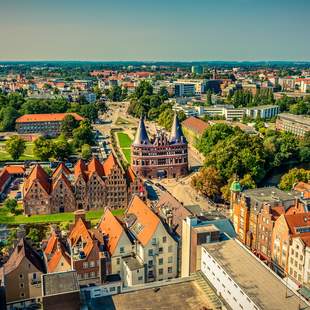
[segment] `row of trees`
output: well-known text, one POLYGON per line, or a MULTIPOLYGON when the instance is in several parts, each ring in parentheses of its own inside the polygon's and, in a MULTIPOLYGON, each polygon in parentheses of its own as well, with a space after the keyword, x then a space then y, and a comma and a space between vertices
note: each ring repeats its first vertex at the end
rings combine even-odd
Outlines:
POLYGON ((82 95, 76 102, 70 102, 64 98, 50 99, 36 99, 26 98, 23 93, 16 92, 8 94, 0 93, 0 131, 10 131, 15 129, 15 122, 18 117, 25 114, 54 113, 75 112, 87 118, 91 121, 95 121, 98 117, 98 112, 106 112, 107 108, 104 102, 88 103, 82 95))
MULTIPOLYGON (((69 158, 75 151, 80 151, 83 159, 88 159, 91 155, 91 147, 95 142, 94 136, 90 122, 87 120, 82 121, 79 123, 70 115, 65 118, 61 130, 62 131, 61 135, 56 139, 52 139, 44 137, 40 137, 34 141, 34 155, 41 160, 48 160, 52 158, 59 160, 64 160, 69 158)), ((6 150, 11 156, 13 160, 17 160, 24 154, 26 146, 26 142, 18 136, 13 136, 6 141, 6 150)))
POLYGON ((192 179, 192 185, 203 193, 213 198, 221 195, 227 199, 229 195, 229 187, 232 181, 238 176, 243 186, 247 188, 254 188, 256 184, 260 183, 270 170, 275 167, 279 167, 288 163, 301 163, 310 161, 310 137, 306 136, 303 140, 297 140, 295 136, 289 133, 284 133, 268 130, 262 135, 250 135, 243 132, 237 127, 233 128, 225 124, 217 124, 208 128, 200 139, 196 143, 197 149, 205 155, 205 160, 204 167, 197 176, 192 179))

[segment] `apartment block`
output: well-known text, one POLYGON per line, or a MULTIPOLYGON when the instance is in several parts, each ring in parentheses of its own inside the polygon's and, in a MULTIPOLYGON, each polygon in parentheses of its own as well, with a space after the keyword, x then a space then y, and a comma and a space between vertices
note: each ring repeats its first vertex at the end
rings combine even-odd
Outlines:
POLYGON ((287 113, 280 113, 276 121, 276 129, 282 131, 290 132, 294 134, 299 137, 304 137, 305 134, 310 131, 310 118, 302 115, 295 115, 287 113))

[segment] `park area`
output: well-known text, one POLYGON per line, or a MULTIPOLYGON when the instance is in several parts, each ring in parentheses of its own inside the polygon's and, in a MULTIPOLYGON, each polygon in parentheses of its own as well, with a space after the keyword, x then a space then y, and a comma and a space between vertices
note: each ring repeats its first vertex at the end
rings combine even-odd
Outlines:
POLYGON ((127 134, 123 132, 117 132, 117 136, 119 143, 121 151, 129 164, 131 161, 131 147, 132 141, 128 135, 129 134, 127 134))
MULTIPOLYGON (((37 159, 35 156, 33 151, 34 147, 34 143, 32 142, 26 142, 26 148, 24 153, 19 159, 19 161, 31 160, 35 160, 37 159)), ((10 155, 8 153, 5 148, 5 141, 0 141, 0 161, 11 161, 12 159, 10 155)))
MULTIPOLYGON (((0 224, 14 225, 25 224, 33 224, 56 223, 69 222, 73 223, 74 219, 74 213, 63 213, 44 215, 38 215, 26 216, 22 214, 16 215, 12 214, 9 210, 2 206, 0 206, 0 224)), ((92 222, 92 223, 97 224, 104 212, 104 208, 99 210, 94 210, 86 212, 86 218, 92 222)), ((111 212, 116 216, 120 216, 124 214, 124 209, 118 209, 111 212)))

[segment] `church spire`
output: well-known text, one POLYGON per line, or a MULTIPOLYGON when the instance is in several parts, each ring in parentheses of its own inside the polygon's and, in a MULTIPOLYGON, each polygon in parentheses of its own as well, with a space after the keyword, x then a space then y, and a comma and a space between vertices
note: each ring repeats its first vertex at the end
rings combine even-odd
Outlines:
POLYGON ((179 120, 176 112, 175 112, 172 126, 170 136, 170 142, 175 143, 182 142, 186 142, 186 140, 184 136, 181 127, 181 123, 180 125, 179 120))
POLYGON ((139 123, 135 137, 134 142, 133 140, 133 145, 150 144, 150 143, 147 132, 145 127, 144 120, 143 114, 140 119, 139 123))

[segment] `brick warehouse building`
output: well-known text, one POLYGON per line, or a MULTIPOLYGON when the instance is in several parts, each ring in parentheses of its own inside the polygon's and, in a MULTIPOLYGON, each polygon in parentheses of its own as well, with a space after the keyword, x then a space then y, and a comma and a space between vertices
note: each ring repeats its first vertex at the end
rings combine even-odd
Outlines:
POLYGON ((55 169, 50 177, 39 164, 35 166, 25 180, 23 188, 23 197, 24 211, 26 215, 39 214, 47 214, 63 212, 71 212, 82 208, 87 210, 92 209, 107 207, 114 209, 126 207, 133 194, 137 194, 141 197, 145 197, 145 190, 143 186, 143 182, 130 170, 125 172, 114 156, 112 153, 103 164, 94 156, 88 164, 80 159, 74 167, 73 173, 62 163, 55 169))
POLYGON ((169 139, 165 132, 161 131, 157 131, 154 139, 150 140, 146 131, 143 116, 140 120, 134 141, 131 147, 131 167, 137 175, 150 178, 173 178, 188 174, 188 147, 186 139, 182 131, 177 115, 175 114, 169 139))
POLYGON ((16 129, 19 134, 24 134, 37 133, 49 136, 55 136, 59 135, 61 130, 61 126, 63 121, 67 115, 71 115, 77 120, 75 121, 80 121, 85 119, 76 113, 51 113, 49 114, 27 114, 20 117, 16 120, 16 129))

